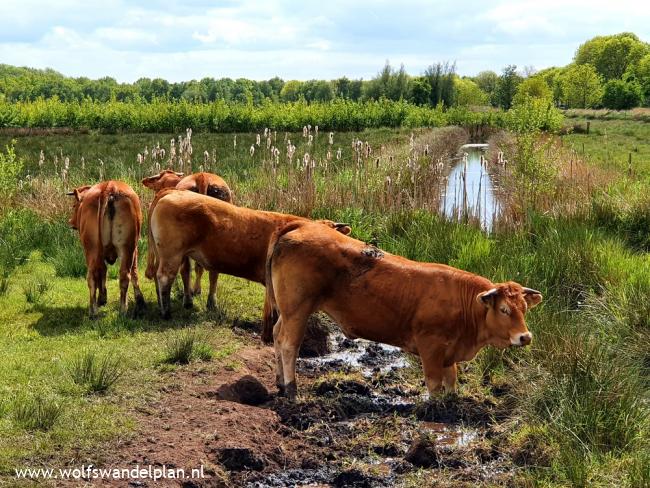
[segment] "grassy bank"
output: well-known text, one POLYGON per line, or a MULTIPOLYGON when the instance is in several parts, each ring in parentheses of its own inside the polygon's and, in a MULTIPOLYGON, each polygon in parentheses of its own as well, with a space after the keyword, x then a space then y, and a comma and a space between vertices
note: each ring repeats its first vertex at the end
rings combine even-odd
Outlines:
MULTIPOLYGON (((650 266, 646 254, 632 244, 623 222, 640 222, 644 210, 622 197, 639 194, 648 187, 640 173, 630 178, 621 170, 604 179, 580 178, 562 166, 538 189, 537 208, 520 207, 531 200, 517 197, 517 185, 512 185, 506 203, 516 222, 489 235, 470 224, 448 222, 437 215, 441 184, 458 146, 468 137, 461 129, 447 128, 430 131, 370 131, 354 134, 335 134, 331 145, 328 134, 287 134, 297 147, 293 159, 288 158, 283 132, 273 136, 267 152, 263 139, 258 147, 255 134, 239 134, 236 147, 233 135, 194 135, 193 170, 200 166, 221 173, 234 186, 237 203, 350 222, 354 236, 413 259, 446 263, 499 281, 511 279, 542 291, 545 302, 529 314, 529 325, 536 338, 531 349, 502 352, 488 349, 462 371, 460 396, 498 396, 508 404, 508 416, 499 423, 501 450, 521 467, 515 480, 525 486, 647 486, 650 482, 649 368, 650 266), (621 198, 603 200, 610 188, 617 188, 621 198), (272 158, 270 146, 283 148, 280 158, 272 158)), ((257 318, 261 309, 262 287, 223 277, 218 298, 224 309, 218 314, 177 309, 174 323, 160 323, 153 305, 143 321, 118 318, 115 273, 111 270, 108 313, 96 323, 86 319, 87 293, 77 236, 64 225, 70 204, 62 194, 64 188, 97 179, 100 169, 95 158, 104 160, 103 175, 130 180, 142 196, 147 194, 136 184, 140 174, 155 168, 156 161, 137 164, 137 155, 165 140, 155 135, 88 135, 20 138, 15 149, 31 177, 19 185, 1 217, 0 256, 5 278, 0 283, 0 348, 4 359, 0 374, 3 402, 0 407, 0 470, 8 478, 14 465, 28 463, 65 462, 99 451, 135 429, 128 414, 152 394, 166 370, 182 367, 168 363, 177 329, 188 325, 200 331, 195 361, 203 360, 209 369, 226 360, 241 342, 227 325, 236 317, 257 318), (87 351, 123 359, 119 380, 103 393, 91 393, 73 367, 87 351), (44 422, 36 429, 25 406, 40 402, 48 406, 44 422), (61 173, 66 156, 70 161, 64 177, 61 173), (40 149, 45 151, 45 163, 39 164, 40 149)), ((581 135, 565 136, 564 147, 503 136, 500 141, 509 164, 500 177, 505 181, 518 182, 517 158, 528 158, 531 165, 549 150, 561 166, 568 143, 581 135)), ((143 283, 147 302, 155 304, 153 284, 143 283)), ((189 162, 180 155, 171 162, 176 169, 189 162)), ((424 484, 432 473, 425 470, 416 476, 424 484)), ((598 133, 583 137, 596 148, 598 133)))

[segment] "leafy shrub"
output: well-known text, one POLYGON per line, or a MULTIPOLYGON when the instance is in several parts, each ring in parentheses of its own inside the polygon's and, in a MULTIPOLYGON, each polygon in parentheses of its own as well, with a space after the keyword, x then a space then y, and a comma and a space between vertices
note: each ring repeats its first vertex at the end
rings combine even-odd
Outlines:
POLYGON ((604 107, 617 110, 629 109, 640 105, 642 100, 642 93, 640 85, 634 81, 624 81, 620 79, 615 79, 608 81, 605 85, 602 103, 604 107))

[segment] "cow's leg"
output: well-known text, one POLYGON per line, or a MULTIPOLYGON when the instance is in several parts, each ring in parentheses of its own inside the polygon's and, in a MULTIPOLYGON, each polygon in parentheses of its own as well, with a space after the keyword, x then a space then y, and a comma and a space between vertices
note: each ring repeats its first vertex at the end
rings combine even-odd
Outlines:
POLYGON ((146 303, 143 295, 141 290, 139 286, 138 267, 138 257, 137 246, 134 251, 131 269, 131 282, 133 286, 134 291, 135 303, 135 309, 134 314, 137 316, 146 309, 146 303))
POLYGON ((105 266, 101 266, 98 270, 97 275, 98 282, 97 287, 98 285, 99 294, 97 302, 98 307, 106 305, 107 301, 107 291, 106 284, 107 274, 107 270, 105 266))
MULTIPOLYGON (((217 271, 209 271, 209 292, 206 304, 206 308, 209 310, 214 310, 216 307, 216 293, 217 285, 219 274, 217 271)), ((198 281, 198 269, 199 265, 197 263, 197 283, 198 281)))
POLYGON ((273 337, 276 361, 276 383, 280 397, 285 395, 284 378, 283 368, 282 361, 282 355, 280 345, 278 338, 279 333, 282 326, 282 320, 279 316, 273 328, 273 337))
POLYGON ((195 264, 195 283, 193 289, 193 295, 201 295, 202 292, 201 287, 201 281, 204 269, 198 262, 196 263, 195 264))
POLYGON ((119 283, 120 289, 120 314, 126 314, 128 306, 128 289, 131 278, 131 261, 130 256, 127 252, 123 252, 120 258, 119 283))
POLYGON ((87 273, 87 282, 89 290, 89 315, 92 320, 97 317, 98 306, 96 297, 97 293, 97 284, 96 280, 97 276, 96 270, 89 265, 87 273))
POLYGON ((306 329, 308 317, 311 312, 311 307, 302 306, 300 312, 289 315, 283 315, 281 320, 282 324, 277 335, 276 341, 279 345, 281 355, 285 393, 288 399, 295 399, 297 392, 297 388, 295 374, 295 367, 299 349, 304 337, 306 329))
POLYGON ((457 370, 457 366, 455 362, 452 366, 447 367, 443 369, 442 386, 446 392, 455 392, 456 390, 457 370))
POLYGON ((159 260, 158 269, 156 276, 158 285, 159 300, 162 319, 167 319, 171 318, 171 288, 182 262, 183 258, 175 256, 166 260, 162 255, 159 260))
POLYGON ((437 395, 441 392, 443 385, 443 379, 445 376, 445 369, 443 365, 444 359, 444 351, 434 347, 433 349, 420 354, 423 369, 425 376, 425 382, 430 396, 432 397, 437 395))
POLYGON ((191 278, 191 266, 190 261, 188 257, 183 257, 180 271, 183 284, 183 306, 188 309, 193 307, 193 302, 191 288, 190 284, 191 278))

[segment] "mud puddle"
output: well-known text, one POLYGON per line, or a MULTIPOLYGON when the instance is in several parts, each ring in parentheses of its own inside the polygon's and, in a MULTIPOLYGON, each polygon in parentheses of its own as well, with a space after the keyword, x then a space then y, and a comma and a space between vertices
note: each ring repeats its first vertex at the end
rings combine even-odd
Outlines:
POLYGON ((381 487, 397 486, 415 470, 448 468, 458 470, 459 480, 468 477, 470 483, 492 482, 503 473, 497 453, 490 450, 485 441, 494 406, 489 403, 454 397, 428 402, 421 379, 415 380, 408 367, 410 359, 397 348, 361 340, 349 340, 336 330, 329 337, 330 352, 320 357, 298 359, 298 370, 301 395, 295 404, 278 397, 268 406, 278 414, 282 423, 297 436, 321 450, 322 455, 315 466, 261 473, 253 479, 248 477, 246 486, 258 488, 294 486, 361 487, 381 487))

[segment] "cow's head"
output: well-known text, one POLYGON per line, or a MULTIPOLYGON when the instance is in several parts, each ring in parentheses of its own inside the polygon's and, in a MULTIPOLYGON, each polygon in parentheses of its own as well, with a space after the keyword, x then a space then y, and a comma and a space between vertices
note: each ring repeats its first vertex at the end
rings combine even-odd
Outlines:
POLYGON ((528 331, 525 321, 526 312, 537 305, 542 301, 542 294, 538 291, 524 287, 514 282, 500 283, 494 288, 478 294, 476 300, 487 309, 484 334, 487 343, 502 348, 513 346, 526 346, 532 342, 532 334, 528 331))
POLYGON ((84 185, 73 190, 65 194, 69 196, 74 196, 75 200, 73 207, 73 212, 69 222, 70 227, 76 230, 79 230, 80 205, 84 195, 86 191, 92 187, 89 185, 84 185))
POLYGON ((174 188, 183 177, 184 173, 181 173, 166 169, 162 171, 157 175, 151 176, 143 179, 142 184, 146 187, 151 189, 157 192, 164 188, 174 188))
POLYGON ((318 222, 322 223, 345 235, 349 235, 351 232, 351 228, 350 224, 334 222, 330 220, 318 220, 318 222))

